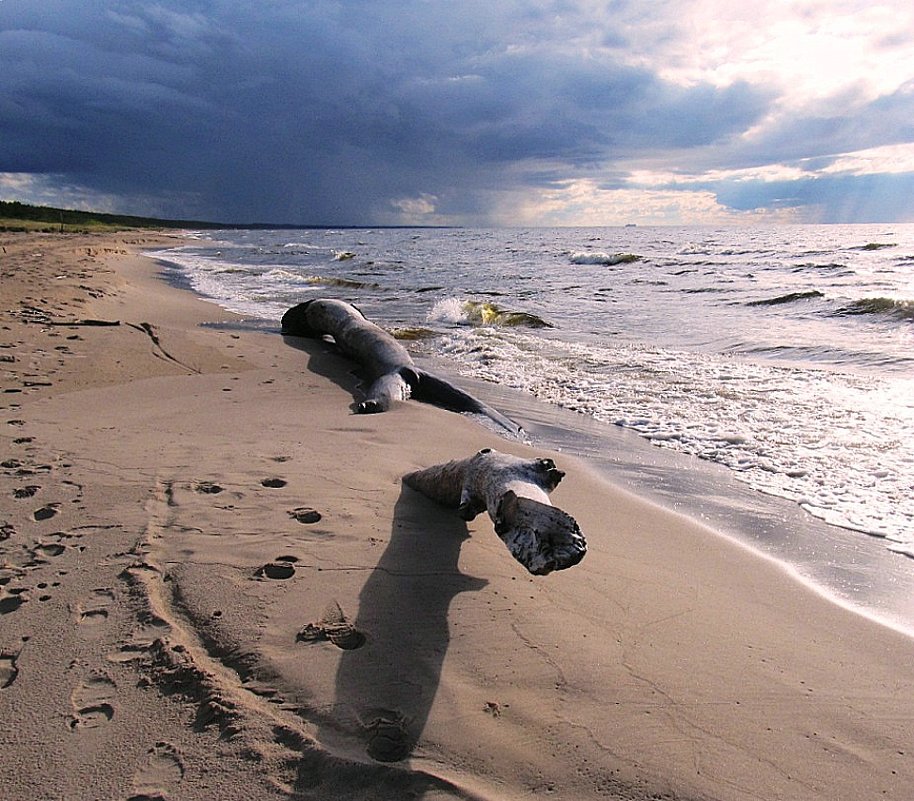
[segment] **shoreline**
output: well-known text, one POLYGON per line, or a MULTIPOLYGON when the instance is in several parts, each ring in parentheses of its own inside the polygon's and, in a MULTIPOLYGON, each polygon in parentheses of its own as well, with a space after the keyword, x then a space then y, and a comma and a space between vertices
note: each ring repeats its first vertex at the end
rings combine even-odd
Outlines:
POLYGON ((765 560, 769 560, 823 598, 874 623, 914 638, 914 579, 909 556, 887 549, 883 538, 826 522, 791 500, 757 490, 723 466, 651 444, 633 432, 545 403, 514 390, 462 375, 433 359, 427 368, 449 378, 521 422, 536 445, 578 457, 611 482, 648 501, 682 515, 765 560), (830 557, 835 548, 842 554, 841 563, 830 557))
POLYGON ((3 265, 3 387, 3 548, 0 707, 9 724, 1 736, 0 779, 16 798, 248 798, 254 786, 262 798, 528 798, 547 791, 556 798, 770 798, 907 797, 914 770, 910 764, 914 641, 827 601, 776 565, 692 521, 609 484, 577 458, 547 452, 568 472, 553 501, 578 519, 591 550, 579 567, 541 579, 524 575, 482 517, 469 524, 399 485, 403 473, 489 447, 531 454, 458 416, 410 401, 383 415, 354 416, 352 366, 318 343, 288 343, 275 335, 199 324, 238 318, 158 278, 154 261, 134 254, 153 240, 127 234, 113 237, 1 237, 3 265), (357 649, 296 639, 305 626, 352 627, 366 639, 357 649), (270 579, 261 568, 274 563, 293 567, 290 579, 270 579), (65 317, 119 322, 109 326, 58 326, 65 317), (50 767, 36 756, 50 749, 57 757, 50 767))

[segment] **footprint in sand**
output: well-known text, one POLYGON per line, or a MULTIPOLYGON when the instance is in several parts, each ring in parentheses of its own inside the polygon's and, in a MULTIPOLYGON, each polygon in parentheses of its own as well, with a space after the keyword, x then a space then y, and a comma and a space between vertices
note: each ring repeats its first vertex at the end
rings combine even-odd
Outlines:
POLYGON ((223 492, 223 487, 212 482, 206 481, 201 481, 196 484, 195 491, 202 494, 217 494, 223 492))
POLYGON ((366 727, 368 736, 367 752, 370 757, 379 762, 392 762, 399 761, 408 756, 411 750, 410 736, 408 732, 406 719, 398 712, 387 710, 378 710, 368 723, 366 727))
POLYGON ((342 650, 353 650, 362 646, 365 642, 365 635, 354 627, 349 621, 338 603, 333 601, 325 611, 320 621, 307 624, 299 631, 296 637, 297 642, 311 643, 328 641, 342 650))
POLYGON ((310 524, 318 522, 322 519, 322 515, 314 509, 309 507, 299 507, 292 510, 288 511, 289 516, 300 523, 305 524, 310 524))
POLYGON ((127 801, 163 801, 168 798, 168 794, 182 781, 185 771, 179 752, 174 746, 166 742, 157 742, 147 753, 144 765, 137 772, 133 781, 135 794, 129 797, 127 801))
POLYGON ((118 648, 107 655, 107 659, 114 663, 123 663, 146 658, 155 645, 156 641, 166 636, 171 630, 170 625, 163 619, 153 615, 143 624, 132 632, 128 639, 118 643, 118 648))
POLYGON ((96 588, 86 602, 77 608, 79 629, 84 636, 96 636, 100 631, 101 625, 106 622, 115 599, 115 593, 107 588, 96 588))
POLYGON ((21 605, 26 602, 27 598, 23 596, 28 590, 18 588, 15 590, 10 590, 8 595, 0 596, 0 615, 9 614, 18 610, 21 605))
POLYGON ((284 555, 276 558, 273 562, 265 564, 257 570, 255 575, 259 577, 264 577, 276 580, 281 580, 291 578, 295 573, 294 562, 298 561, 298 558, 294 556, 284 555))
POLYGON ((49 504, 33 512, 33 517, 35 521, 43 521, 52 518, 58 514, 58 504, 49 504))
POLYGON ((19 671, 17 665, 18 653, 15 654, 4 651, 0 651, 0 690, 8 687, 16 680, 19 671))
POLYGON ((33 552, 33 556, 37 558, 39 555, 49 557, 57 557, 63 554, 66 550, 66 546, 59 543, 44 543, 37 545, 33 552))
POLYGON ((107 674, 97 673, 91 676, 81 685, 75 689, 71 697, 75 713, 69 722, 69 728, 73 731, 98 728, 108 723, 114 716, 115 710, 111 702, 116 686, 107 674))

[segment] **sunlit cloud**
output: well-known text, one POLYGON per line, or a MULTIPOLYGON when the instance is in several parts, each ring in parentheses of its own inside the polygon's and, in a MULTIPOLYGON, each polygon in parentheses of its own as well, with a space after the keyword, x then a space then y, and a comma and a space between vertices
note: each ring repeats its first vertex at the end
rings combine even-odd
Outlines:
POLYGON ((379 224, 400 225, 448 225, 455 222, 446 216, 437 214, 437 197, 427 193, 420 193, 416 196, 391 199, 390 204, 390 211, 386 213, 382 212, 378 218, 379 224))
POLYGON ((521 197, 509 196, 501 198, 493 217, 502 225, 593 226, 618 226, 636 223, 640 225, 726 225, 775 224, 797 221, 796 211, 789 209, 754 211, 735 211, 720 203, 712 191, 696 189, 689 191, 640 188, 605 189, 588 179, 563 182, 551 188, 527 193, 521 197))
POLYGON ((69 183, 64 175, 20 173, 0 173, 0 200, 11 201, 15 200, 36 205, 47 205, 64 206, 68 208, 89 209, 102 212, 112 212, 117 210, 122 201, 121 196, 104 194, 87 187, 83 187, 69 183))
POLYGON ((839 154, 831 164, 821 167, 820 172, 824 174, 844 174, 853 175, 914 173, 914 143, 908 144, 891 145, 863 150, 851 153, 839 154))
POLYGON ((690 84, 709 82, 723 86, 742 80, 774 86, 783 94, 783 102, 790 107, 839 94, 852 87, 868 100, 895 91, 914 75, 914 51, 909 44, 914 36, 914 7, 902 2, 875 3, 864 0, 808 0, 786 3, 736 4, 726 0, 663 0, 649 9, 658 22, 636 26, 631 39, 638 62, 656 67, 662 78, 690 84))

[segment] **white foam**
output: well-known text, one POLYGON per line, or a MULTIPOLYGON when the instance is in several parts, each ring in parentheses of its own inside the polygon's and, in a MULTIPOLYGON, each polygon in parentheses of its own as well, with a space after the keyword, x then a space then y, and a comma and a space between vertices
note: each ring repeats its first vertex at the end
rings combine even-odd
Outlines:
POLYGON ((614 265, 626 263, 639 260, 641 258, 633 254, 623 253, 610 254, 610 253, 599 251, 575 251, 570 254, 570 259, 571 263, 585 265, 614 265))
POLYGON ((436 302, 427 315, 427 321, 432 322, 440 322, 454 324, 469 324, 470 322, 466 307, 466 301, 455 298, 446 298, 436 302))
MULTIPOLYGON (((541 399, 632 430, 658 446, 685 452, 730 467, 742 481, 761 491, 794 500, 827 522, 893 540, 914 535, 914 501, 896 476, 904 475, 905 455, 887 445, 886 438, 901 434, 887 430, 871 398, 879 392, 879 382, 869 377, 802 370, 729 360, 722 365, 718 356, 639 346, 603 347, 552 340, 518 331, 463 329, 444 339, 443 350, 466 366, 467 374, 525 390, 541 399)), ((902 426, 914 433, 914 414, 902 426)))

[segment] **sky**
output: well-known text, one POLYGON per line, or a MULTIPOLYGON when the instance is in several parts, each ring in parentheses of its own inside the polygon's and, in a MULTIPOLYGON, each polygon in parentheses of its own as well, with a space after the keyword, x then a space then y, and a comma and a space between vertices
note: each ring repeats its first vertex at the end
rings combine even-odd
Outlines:
POLYGON ((908 0, 772 0, 760 4, 727 0, 259 0, 0 0, 0 199, 111 212, 224 222, 336 225, 478 225, 505 226, 914 222, 914 5, 908 0))

